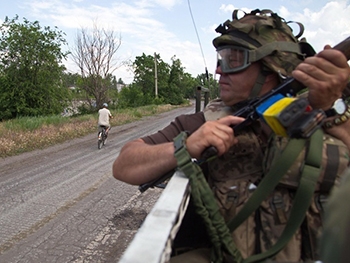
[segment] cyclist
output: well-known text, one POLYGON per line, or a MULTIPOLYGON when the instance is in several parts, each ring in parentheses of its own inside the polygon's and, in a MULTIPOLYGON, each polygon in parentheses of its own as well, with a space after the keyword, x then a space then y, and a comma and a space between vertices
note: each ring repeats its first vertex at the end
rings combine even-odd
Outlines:
POLYGON ((111 113, 108 108, 108 104, 107 103, 103 103, 103 107, 98 112, 98 135, 101 133, 104 126, 106 129, 106 136, 108 136, 108 133, 111 128, 111 126, 109 120, 110 119, 114 117, 111 114, 111 113))

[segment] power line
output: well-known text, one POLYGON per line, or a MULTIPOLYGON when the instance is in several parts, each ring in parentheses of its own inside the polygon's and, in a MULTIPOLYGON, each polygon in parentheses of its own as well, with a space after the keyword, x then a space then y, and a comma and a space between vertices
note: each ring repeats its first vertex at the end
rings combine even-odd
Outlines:
POLYGON ((198 32, 196 26, 193 16, 190 3, 190 0, 188 0, 188 5, 190 13, 192 20, 195 30, 199 44, 202 56, 204 62, 205 68, 207 79, 209 79, 207 68, 207 67, 203 51, 201 43, 198 32))

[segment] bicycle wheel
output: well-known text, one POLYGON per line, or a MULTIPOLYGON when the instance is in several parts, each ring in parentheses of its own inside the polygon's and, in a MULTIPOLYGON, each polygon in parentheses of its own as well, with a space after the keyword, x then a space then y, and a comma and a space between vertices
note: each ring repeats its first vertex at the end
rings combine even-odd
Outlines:
POLYGON ((98 136, 98 149, 102 149, 101 148, 103 144, 102 133, 100 132, 98 136))
POLYGON ((105 129, 102 136, 103 140, 103 145, 105 145, 106 144, 107 136, 105 129))

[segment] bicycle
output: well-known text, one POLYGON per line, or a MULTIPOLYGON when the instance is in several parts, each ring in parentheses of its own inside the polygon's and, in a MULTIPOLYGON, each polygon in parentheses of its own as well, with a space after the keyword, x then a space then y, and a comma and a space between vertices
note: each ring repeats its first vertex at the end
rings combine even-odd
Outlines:
POLYGON ((102 130, 102 132, 101 130, 98 134, 98 149, 101 149, 104 144, 105 146, 105 144, 107 137, 106 128, 108 127, 104 126, 100 126, 102 130))

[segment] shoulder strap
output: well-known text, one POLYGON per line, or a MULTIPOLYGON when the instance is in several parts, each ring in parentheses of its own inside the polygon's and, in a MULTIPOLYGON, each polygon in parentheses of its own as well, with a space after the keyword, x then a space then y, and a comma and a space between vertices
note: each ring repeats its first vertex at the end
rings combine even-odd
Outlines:
MULTIPOLYGON (((273 190, 283 176, 294 162, 306 144, 306 139, 291 139, 281 156, 280 161, 275 164, 259 185, 252 196, 241 210, 231 222, 226 226, 223 218, 220 213, 214 196, 200 168, 196 163, 192 162, 191 157, 187 151, 185 143, 187 136, 186 132, 182 132, 174 139, 175 151, 178 167, 190 180, 192 197, 197 208, 197 212, 202 216, 204 220, 214 247, 212 258, 213 262, 221 262, 226 255, 234 259, 234 262, 242 262, 242 258, 240 253, 234 244, 231 237, 230 232, 234 231, 246 218, 258 208, 262 200, 266 198, 273 190)), ((249 257, 243 261, 243 263, 248 263, 257 262, 276 255, 288 242, 297 229, 299 228, 305 216, 306 211, 310 205, 321 167, 322 157, 323 137, 323 133, 320 128, 312 135, 301 177, 301 180, 294 201, 289 220, 280 238, 271 249, 263 253, 249 257)))
POLYGON ((246 263, 259 262, 265 259, 273 257, 275 255, 284 248, 304 220, 306 212, 310 206, 318 178, 321 172, 321 171, 323 140, 323 131, 319 128, 312 136, 310 142, 300 181, 293 203, 289 219, 281 236, 275 244, 267 251, 263 253, 249 257, 242 262, 246 263))
POLYGON ((228 226, 231 232, 233 231, 249 217, 260 205, 262 200, 266 199, 289 169, 296 159, 304 147, 306 143, 306 139, 291 139, 288 143, 282 154, 280 158, 265 176, 243 208, 239 212, 228 224, 228 226))

